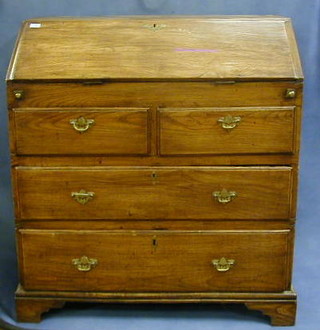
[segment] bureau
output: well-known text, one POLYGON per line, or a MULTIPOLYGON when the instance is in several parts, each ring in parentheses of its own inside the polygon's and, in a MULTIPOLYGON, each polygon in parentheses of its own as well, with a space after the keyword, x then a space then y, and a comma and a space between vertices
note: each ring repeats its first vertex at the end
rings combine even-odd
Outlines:
POLYGON ((271 317, 272 325, 294 325, 296 309, 296 294, 291 286, 296 208, 303 76, 290 19, 270 16, 165 17, 140 16, 103 18, 40 18, 24 21, 7 74, 7 88, 17 243, 20 274, 20 283, 16 292, 17 320, 24 322, 39 322, 41 314, 52 308, 60 308, 67 301, 89 302, 158 303, 244 303, 249 309, 258 310, 271 317))

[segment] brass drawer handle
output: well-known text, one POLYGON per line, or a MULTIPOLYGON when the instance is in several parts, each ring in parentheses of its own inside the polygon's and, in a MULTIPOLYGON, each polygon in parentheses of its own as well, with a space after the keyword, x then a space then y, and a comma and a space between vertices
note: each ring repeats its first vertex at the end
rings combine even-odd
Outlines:
POLYGON ((84 272, 88 272, 89 271, 97 265, 98 263, 97 259, 88 258, 87 256, 83 256, 79 259, 72 259, 72 264, 76 267, 78 271, 84 272))
POLYGON ((87 203, 88 201, 92 200, 95 194, 94 192, 87 192, 83 189, 78 192, 72 192, 71 195, 72 198, 79 203, 83 205, 87 203))
POLYGON ((222 259, 216 259, 212 260, 212 264, 213 264, 217 271, 221 272, 225 272, 229 270, 234 264, 235 262, 235 260, 231 259, 227 259, 224 257, 220 258, 222 259))
POLYGON ((213 192, 213 196, 219 203, 226 204, 230 202, 236 197, 237 197, 237 193, 234 191, 229 191, 225 189, 220 190, 222 191, 217 191, 213 192))
POLYGON ((229 130, 233 129, 238 126, 238 125, 241 121, 241 117, 234 117, 230 115, 227 115, 227 116, 219 118, 218 121, 218 122, 221 126, 224 129, 229 130))
POLYGON ((80 116, 82 117, 80 117, 76 119, 72 119, 71 118, 70 123, 77 132, 82 133, 87 131, 95 122, 95 120, 93 119, 85 119, 87 118, 80 116))

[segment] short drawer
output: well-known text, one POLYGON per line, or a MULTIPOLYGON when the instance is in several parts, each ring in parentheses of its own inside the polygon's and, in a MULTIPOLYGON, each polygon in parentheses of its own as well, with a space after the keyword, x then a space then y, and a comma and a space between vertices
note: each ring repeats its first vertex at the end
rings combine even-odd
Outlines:
POLYGON ((17 206, 17 217, 21 219, 123 219, 243 219, 288 219, 290 210, 292 171, 290 167, 199 167, 195 168, 185 167, 137 167, 43 168, 18 167, 15 171, 18 201, 17 206))
POLYGON ((65 154, 75 154, 79 155, 90 154, 147 154, 149 142, 148 139, 148 109, 126 108, 116 108, 112 109, 103 109, 65 110, 59 109, 27 110, 14 110, 15 142, 16 153, 20 155, 65 154))
POLYGON ((188 292, 215 291, 244 292, 248 291, 267 292, 278 292, 287 290, 289 285, 287 267, 290 262, 290 231, 212 231, 198 232, 120 231, 116 232, 106 231, 60 231, 20 230, 18 237, 22 270, 22 285, 26 290, 89 291, 151 292, 162 291, 188 292))
POLYGON ((159 127, 160 132, 159 137, 160 153, 163 155, 198 155, 231 154, 293 153, 294 144, 294 124, 295 112, 294 107, 244 108, 193 108, 188 109, 184 108, 165 108, 159 110, 159 127))

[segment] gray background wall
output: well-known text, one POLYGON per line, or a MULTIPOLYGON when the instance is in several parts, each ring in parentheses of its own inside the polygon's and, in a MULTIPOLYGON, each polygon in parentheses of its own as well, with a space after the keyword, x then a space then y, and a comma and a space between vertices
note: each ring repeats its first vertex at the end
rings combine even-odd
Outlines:
MULTIPOLYGON (((320 318, 319 313, 319 274, 320 260, 318 256, 320 231, 320 165, 320 108, 320 0, 170 0, 34 0, 0 0, 0 176, 0 317, 11 323, 14 315, 13 294, 18 280, 16 263, 14 227, 9 170, 9 161, 5 88, 4 77, 14 43, 21 21, 27 18, 43 16, 84 16, 129 15, 143 14, 148 15, 218 15, 222 14, 243 15, 272 14, 292 17, 304 65, 305 79, 305 93, 299 209, 298 216, 294 283, 299 295, 299 308, 297 329, 319 329, 320 318)), ((131 329, 151 328, 158 329, 208 329, 214 327, 218 329, 228 326, 234 329, 257 329, 269 327, 266 321, 254 313, 238 312, 233 309, 226 310, 216 307, 215 313, 210 312, 213 307, 163 307, 123 306, 117 307, 85 306, 81 308, 68 309, 50 313, 40 325, 24 325, 25 328, 38 329, 89 329, 120 329, 124 328, 131 329)))

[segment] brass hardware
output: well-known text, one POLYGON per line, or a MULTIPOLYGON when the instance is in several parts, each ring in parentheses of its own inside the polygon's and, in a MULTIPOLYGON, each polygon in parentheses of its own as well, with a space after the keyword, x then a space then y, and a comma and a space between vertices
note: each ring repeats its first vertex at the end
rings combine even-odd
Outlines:
POLYGON ((219 272, 225 272, 229 270, 234 264, 235 262, 235 260, 231 259, 227 259, 223 257, 220 259, 216 259, 212 260, 212 263, 219 272))
POLYGON ((241 117, 234 117, 230 115, 225 116, 227 117, 222 117, 218 119, 218 123, 220 123, 220 124, 223 129, 230 130, 236 127, 240 123, 241 119, 241 117))
POLYGON ((286 88, 285 97, 285 98, 290 99, 294 99, 296 96, 296 90, 294 89, 288 88, 287 90, 286 88))
POLYGON ((97 259, 88 258, 87 256, 83 256, 79 259, 72 259, 72 263, 75 267, 76 265, 77 270, 84 272, 88 272, 89 271, 97 265, 98 263, 97 259))
POLYGON ((14 90, 13 92, 16 99, 20 100, 21 99, 24 97, 24 91, 22 90, 14 90))
POLYGON ((156 31, 160 30, 166 27, 166 25, 164 24, 159 24, 153 23, 155 24, 146 24, 142 26, 145 28, 147 28, 151 30, 156 31))
POLYGON ((72 192, 71 195, 72 198, 79 203, 83 205, 87 203, 88 201, 92 200, 95 194, 94 192, 86 192, 85 190, 81 190, 78 192, 72 192))
POLYGON ((238 194, 234 191, 228 191, 225 189, 220 190, 222 191, 217 191, 213 192, 213 196, 219 203, 226 204, 232 201, 237 195, 238 194))
POLYGON ((87 119, 81 116, 82 117, 80 117, 76 119, 72 119, 70 120, 70 124, 72 125, 74 129, 80 133, 86 132, 95 122, 94 119, 87 119))

